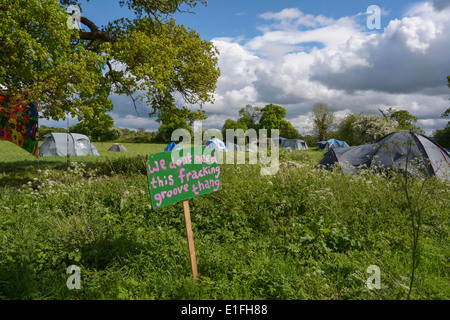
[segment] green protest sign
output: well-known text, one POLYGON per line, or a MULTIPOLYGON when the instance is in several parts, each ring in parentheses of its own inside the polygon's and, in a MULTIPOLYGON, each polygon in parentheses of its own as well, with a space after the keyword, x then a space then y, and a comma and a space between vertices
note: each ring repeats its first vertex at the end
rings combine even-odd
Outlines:
POLYGON ((151 199, 152 208, 160 208, 175 203, 199 196, 215 192, 221 189, 220 168, 216 154, 217 150, 210 150, 205 147, 196 147, 149 155, 147 161, 147 170, 151 199))

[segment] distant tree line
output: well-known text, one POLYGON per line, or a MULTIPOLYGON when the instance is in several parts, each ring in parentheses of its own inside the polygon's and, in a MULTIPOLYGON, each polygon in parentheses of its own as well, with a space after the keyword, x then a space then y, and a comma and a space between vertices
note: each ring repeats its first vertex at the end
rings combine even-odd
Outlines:
MULTIPOLYGON (((311 128, 311 134, 302 136, 296 128, 286 119, 286 109, 277 105, 269 104, 262 108, 248 105, 238 111, 238 120, 226 119, 221 130, 211 136, 221 136, 225 139, 227 129, 236 130, 240 129, 245 132, 249 129, 259 130, 266 129, 269 137, 272 129, 279 129, 279 136, 289 139, 304 139, 309 146, 314 146, 316 142, 333 138, 345 141, 350 145, 360 145, 373 143, 393 132, 400 130, 408 130, 423 134, 423 130, 417 126, 418 118, 407 111, 394 108, 378 109, 379 114, 359 113, 349 113, 343 119, 338 120, 332 107, 325 103, 316 103, 313 107, 310 118, 311 128)), ((194 139, 193 122, 207 119, 204 110, 200 110, 193 112, 186 107, 176 109, 173 97, 168 97, 162 97, 158 103, 163 106, 162 112, 149 114, 157 117, 156 121, 161 124, 157 132, 149 132, 142 128, 135 130, 116 128, 112 117, 108 115, 94 120, 84 120, 73 126, 69 127, 69 132, 84 134, 90 137, 91 141, 110 141, 136 143, 167 143, 171 141, 172 132, 177 129, 186 129, 194 139)), ((450 120, 445 128, 434 131, 432 137, 438 143, 446 148, 450 148, 450 120)), ((41 125, 38 130, 41 141, 47 132, 68 132, 63 128, 52 128, 41 125)), ((450 116, 450 107, 441 115, 444 119, 450 116)), ((450 76, 447 77, 449 88, 450 86, 450 76)))
POLYGON ((230 119, 226 120, 222 128, 222 135, 225 140, 226 134, 226 130, 230 129, 235 130, 241 129, 245 132, 250 129, 254 129, 258 134, 260 129, 266 129, 268 137, 271 137, 271 130, 275 129, 279 129, 279 136, 289 139, 303 139, 302 135, 299 132, 290 122, 284 119, 286 115, 286 109, 280 106, 272 104, 269 104, 262 108, 254 106, 248 105, 244 108, 240 109, 238 113, 239 117, 237 121, 230 119))
POLYGON ((84 134, 88 136, 94 142, 104 142, 111 141, 123 143, 153 143, 158 142, 156 139, 156 132, 151 132, 147 131, 143 128, 139 128, 138 130, 133 130, 126 128, 117 128, 113 127, 108 130, 103 131, 103 134, 99 135, 96 134, 92 135, 85 131, 79 129, 76 125, 69 127, 69 130, 62 128, 48 127, 44 125, 40 125, 39 130, 39 140, 43 140, 46 134, 52 132, 60 132, 67 133, 65 132, 84 134))

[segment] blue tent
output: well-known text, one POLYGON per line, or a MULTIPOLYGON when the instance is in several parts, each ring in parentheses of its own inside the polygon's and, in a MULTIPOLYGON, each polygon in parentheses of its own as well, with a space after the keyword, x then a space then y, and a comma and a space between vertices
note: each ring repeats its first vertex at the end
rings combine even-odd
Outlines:
POLYGON ((330 139, 326 141, 321 141, 316 143, 320 149, 340 148, 349 147, 349 145, 344 141, 342 141, 335 139, 330 139))
POLYGON ((206 145, 210 151, 211 150, 216 149, 223 152, 226 152, 226 147, 223 141, 220 140, 216 138, 214 138, 206 142, 206 145))
POLYGON ((163 150, 166 152, 174 150, 175 148, 179 148, 182 149, 184 148, 178 145, 173 142, 172 142, 163 150))
POLYGON ((330 139, 329 141, 328 139, 328 144, 329 144, 328 148, 332 148, 330 147, 336 148, 340 148, 349 147, 349 145, 344 141, 342 141, 334 139, 330 139))
POLYGON ((325 149, 325 147, 327 143, 327 141, 321 141, 314 143, 319 146, 317 147, 320 149, 325 149))

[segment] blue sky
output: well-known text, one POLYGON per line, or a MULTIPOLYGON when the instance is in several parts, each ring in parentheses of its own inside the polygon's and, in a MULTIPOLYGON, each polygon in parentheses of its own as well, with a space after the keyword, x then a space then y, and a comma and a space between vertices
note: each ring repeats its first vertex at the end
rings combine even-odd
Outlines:
MULTIPOLYGON (((348 0, 340 1, 320 0, 310 1, 288 0, 275 1, 271 0, 210 0, 207 6, 202 6, 196 9, 196 14, 192 15, 180 15, 179 21, 187 26, 191 26, 201 34, 205 39, 210 40, 217 37, 237 37, 242 36, 248 38, 256 36, 261 32, 257 29, 265 23, 258 16, 267 12, 278 12, 288 8, 297 8, 306 13, 313 15, 324 15, 336 19, 345 16, 352 16, 364 11, 371 5, 375 3, 373 0, 348 0)), ((382 8, 386 6, 391 10, 390 16, 394 17, 398 16, 400 11, 408 4, 408 1, 384 1, 377 1, 377 5, 382 8)), ((388 21, 384 19, 384 25, 388 21)))
MULTIPOLYGON (((310 129, 309 114, 315 102, 324 102, 333 107, 340 118, 351 112, 378 113, 378 108, 385 109, 390 107, 407 110, 420 119, 419 125, 429 133, 436 129, 444 127, 448 120, 439 117, 449 105, 450 91, 446 85, 446 78, 450 73, 450 15, 450 0, 411 1, 407 0, 345 0, 341 1, 321 0, 310 1, 290 0, 209 0, 207 6, 201 5, 193 9, 194 14, 183 13, 174 15, 177 22, 197 31, 202 38, 212 42, 220 51, 219 64, 221 74, 215 94, 215 103, 202 106, 206 111, 209 118, 203 123, 203 128, 220 128, 226 119, 237 119, 239 109, 248 104, 262 107, 266 104, 273 103, 286 107, 287 119, 303 134, 308 134, 310 129), (375 5, 381 8, 381 28, 373 30, 367 28, 367 7, 375 5)), ((149 108, 143 105, 136 111, 127 97, 110 96, 115 107, 111 113, 118 127, 157 129, 159 125, 147 117, 149 108)), ((82 2, 82 14, 100 25, 128 14, 128 8, 119 8, 118 1, 106 0, 92 0, 88 3, 82 2)), ((186 104, 181 100, 177 100, 180 106, 186 104)), ((189 106, 194 109, 200 106, 189 106)))
MULTIPOLYGON (((261 33, 257 28, 265 23, 258 17, 262 14, 268 12, 278 12, 288 8, 297 8, 306 13, 313 15, 323 15, 336 19, 345 16, 352 16, 365 11, 371 5, 377 4, 388 15, 382 18, 382 27, 386 26, 389 20, 401 17, 401 13, 416 1, 400 0, 342 0, 338 1, 324 0, 281 0, 277 1, 269 0, 209 0, 207 6, 199 5, 190 11, 194 13, 179 13, 174 16, 177 22, 195 30, 206 40, 211 40, 218 37, 244 37, 251 38, 261 33)), ((93 0, 89 2, 81 1, 82 13, 100 25, 106 24, 113 19, 125 16, 131 17, 126 7, 120 7, 118 1, 108 0, 93 0)))

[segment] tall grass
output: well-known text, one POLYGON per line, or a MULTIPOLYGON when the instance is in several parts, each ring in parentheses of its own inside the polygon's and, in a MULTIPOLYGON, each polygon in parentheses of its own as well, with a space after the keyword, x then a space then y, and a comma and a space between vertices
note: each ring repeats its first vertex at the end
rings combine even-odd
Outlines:
MULTIPOLYGON (((156 210, 151 210, 146 178, 141 156, 137 154, 99 161, 75 161, 60 167, 41 163, 39 179, 29 175, 29 181, 0 189, 0 298, 14 299, 407 299, 410 282, 412 234, 408 231, 409 211, 402 188, 402 176, 395 175, 388 178, 382 174, 366 171, 354 176, 347 176, 338 171, 313 170, 320 157, 316 151, 300 152, 280 154, 282 161, 292 161, 305 164, 299 168, 282 167, 276 176, 261 176, 259 165, 222 165, 222 191, 190 200, 191 213, 200 280, 196 282, 192 279, 181 203, 156 210), (367 269, 371 264, 381 267, 381 290, 370 290, 366 285, 367 269), (70 290, 66 287, 67 269, 72 264, 81 268, 81 290, 70 290)), ((426 203, 422 210, 421 262, 416 270, 413 299, 449 299, 448 259, 450 255, 448 241, 449 227, 448 210, 450 198, 448 185, 436 180, 413 180, 409 181, 411 189, 422 187, 421 195, 426 203)))

